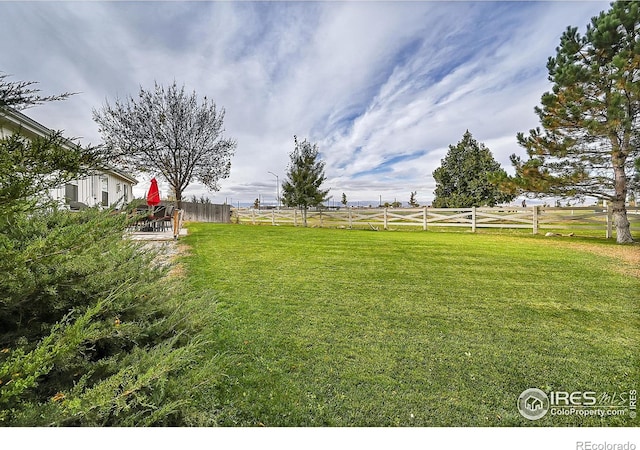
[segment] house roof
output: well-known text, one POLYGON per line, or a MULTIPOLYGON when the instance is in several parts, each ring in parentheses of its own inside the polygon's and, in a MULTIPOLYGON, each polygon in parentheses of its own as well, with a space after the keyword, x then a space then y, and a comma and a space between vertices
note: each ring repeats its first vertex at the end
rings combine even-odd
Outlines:
POLYGON ((20 131, 28 137, 44 136, 49 135, 52 131, 29 117, 14 109, 10 108, 2 108, 0 111, 0 124, 9 129, 15 132, 20 131))
MULTIPOLYGON (((19 132, 29 138, 49 136, 53 131, 22 113, 12 108, 0 108, 0 130, 3 128, 8 129, 14 132, 19 132)), ((131 175, 113 166, 106 166, 103 170, 135 185, 139 182, 131 175)), ((68 139, 65 139, 65 143, 70 147, 76 147, 79 145, 68 139)))

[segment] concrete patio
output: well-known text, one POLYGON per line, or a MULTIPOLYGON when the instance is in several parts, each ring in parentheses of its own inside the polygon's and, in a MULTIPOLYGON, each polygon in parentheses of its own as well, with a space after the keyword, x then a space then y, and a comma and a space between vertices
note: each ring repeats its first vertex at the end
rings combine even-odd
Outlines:
MULTIPOLYGON (((138 231, 127 233, 125 236, 133 240, 148 241, 173 241, 174 237, 173 230, 168 230, 164 231, 158 231, 142 232, 138 231)), ((187 228, 181 228, 178 237, 187 235, 187 228)))

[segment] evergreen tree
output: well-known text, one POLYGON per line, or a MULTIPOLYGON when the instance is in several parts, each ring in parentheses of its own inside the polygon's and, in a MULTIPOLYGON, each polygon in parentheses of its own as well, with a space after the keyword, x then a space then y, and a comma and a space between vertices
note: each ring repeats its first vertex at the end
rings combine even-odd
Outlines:
POLYGON ((417 194, 417 191, 412 191, 410 194, 409 206, 412 207, 418 207, 420 206, 418 202, 417 202, 415 198, 417 194))
POLYGON ((40 90, 34 87, 38 83, 31 81, 8 81, 9 76, 4 73, 0 73, 0 111, 4 108, 13 108, 19 110, 47 102, 54 101, 63 100, 74 94, 71 93, 65 93, 57 95, 43 96, 40 95, 40 90))
MULTIPOLYGON (((56 188, 71 180, 90 174, 102 163, 99 148, 82 148, 73 144, 56 131, 47 136, 27 140, 19 134, 14 134, 0 140, 0 215, 6 219, 10 220, 14 212, 32 210, 38 205, 47 206, 47 190, 56 188)), ((2 113, 0 109, 0 122, 2 113)))
MULTIPOLYGON (((84 174, 86 169, 100 162, 92 150, 73 145, 58 132, 32 141, 18 133, 0 138, 0 292, 0 426, 87 426, 180 425, 189 411, 187 398, 191 395, 171 379, 191 365, 201 348, 190 342, 190 335, 196 329, 187 323, 187 312, 179 312, 190 295, 178 280, 166 277, 168 267, 159 264, 160 251, 149 250, 122 238, 129 220, 127 215, 93 209, 75 213, 56 209, 54 204, 41 208, 42 191, 84 174)), ((19 91, 30 84, 19 83, 4 87, 0 82, 0 99, 13 99, 10 106, 17 109, 59 97, 37 97, 33 90, 19 91)), ((9 106, 0 104, 0 119, 9 106)))
POLYGON ((282 186, 283 190, 283 194, 282 198, 285 205, 291 207, 297 207, 302 209, 304 226, 307 227, 307 211, 309 207, 319 206, 326 199, 329 189, 323 190, 321 187, 326 178, 324 172, 325 162, 319 159, 319 152, 316 144, 312 144, 306 140, 299 142, 296 135, 294 137, 295 147, 293 152, 290 155, 290 162, 287 174, 287 178, 282 186))
POLYGON ((344 207, 346 207, 348 203, 346 194, 344 193, 342 193, 342 197, 341 202, 344 207))
POLYGON ((638 180, 633 177, 635 159, 640 157, 638 138, 640 131, 640 10, 640 0, 614 2, 610 10, 592 18, 583 37, 575 27, 568 27, 561 37, 556 56, 549 58, 547 65, 552 91, 541 95, 542 106, 535 109, 543 129, 530 130, 529 135, 518 134, 518 143, 527 150, 528 160, 512 155, 512 162, 516 170, 516 176, 506 180, 502 185, 515 193, 526 192, 538 196, 584 197, 589 196, 610 202, 616 227, 618 243, 633 242, 625 205, 627 193, 638 189, 638 180))
MULTIPOLYGON (((58 131, 52 131, 49 135, 28 140, 19 133, 11 134, 0 139, 0 216, 10 223, 14 213, 32 210, 37 205, 45 206, 47 191, 73 179, 87 175, 105 164, 104 154, 99 147, 82 147, 66 138, 58 131)), ((5 114, 50 101, 63 100, 72 94, 67 93, 59 95, 43 96, 39 95, 39 90, 32 87, 36 82, 7 81, 7 75, 1 74, 0 79, 0 128, 5 114)))
POLYGON ((494 206, 499 203, 511 201, 515 196, 503 193, 491 180, 496 177, 507 176, 504 171, 493 157, 489 149, 482 144, 477 142, 467 129, 462 140, 454 146, 450 144, 448 154, 441 162, 441 166, 432 173, 436 182, 435 196, 433 206, 439 208, 466 208, 474 206, 494 206))

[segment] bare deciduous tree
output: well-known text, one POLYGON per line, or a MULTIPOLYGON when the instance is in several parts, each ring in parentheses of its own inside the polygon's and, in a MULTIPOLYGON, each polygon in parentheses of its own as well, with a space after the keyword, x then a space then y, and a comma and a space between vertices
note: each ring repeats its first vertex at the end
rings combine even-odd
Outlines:
POLYGON ((223 138, 224 110, 217 110, 215 103, 205 98, 199 103, 195 92, 187 94, 184 87, 179 88, 175 82, 166 89, 157 83, 152 91, 141 88, 137 99, 130 95, 125 101, 116 100, 113 106, 106 101, 101 110, 94 110, 94 120, 98 123, 107 149, 115 161, 130 171, 163 175, 173 190, 177 206, 181 207, 183 191, 194 181, 199 181, 214 192, 219 189, 219 181, 229 176, 232 156, 237 145, 234 140, 223 138))

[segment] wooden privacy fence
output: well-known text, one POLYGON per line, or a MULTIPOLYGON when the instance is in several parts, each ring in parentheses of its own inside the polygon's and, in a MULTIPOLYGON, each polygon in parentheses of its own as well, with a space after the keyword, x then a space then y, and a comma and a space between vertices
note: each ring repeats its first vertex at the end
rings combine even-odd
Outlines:
MULTIPOLYGON (((553 207, 534 206, 532 207, 434 208, 428 207, 405 209, 386 208, 382 209, 361 209, 347 208, 339 210, 329 210, 307 211, 308 226, 321 227, 361 228, 419 227, 426 231, 431 227, 466 227, 475 232, 479 228, 514 228, 531 229, 534 235, 544 230, 570 230, 574 231, 591 230, 600 230, 605 232, 606 237, 612 237, 613 227, 611 211, 605 208, 593 207, 567 207, 561 208, 553 207)), ((261 210, 246 208, 233 209, 233 220, 240 223, 301 226, 303 222, 301 211, 297 209, 261 210)), ((628 210, 628 216, 633 230, 640 231, 640 210, 634 207, 628 210)))
MULTIPOLYGON (((182 202, 183 217, 184 221, 199 222, 230 223, 231 215, 231 207, 227 204, 216 204, 192 202, 182 202)), ((166 204, 174 204, 171 202, 166 202, 166 204)))

